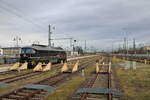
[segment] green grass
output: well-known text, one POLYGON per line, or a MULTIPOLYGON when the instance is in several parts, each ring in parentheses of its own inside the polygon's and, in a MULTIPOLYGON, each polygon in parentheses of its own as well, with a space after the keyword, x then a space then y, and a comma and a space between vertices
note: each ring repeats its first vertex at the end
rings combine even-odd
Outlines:
POLYGON ((87 76, 91 75, 92 72, 96 72, 96 64, 94 64, 89 67, 85 69, 85 77, 89 77, 87 76))
POLYGON ((128 70, 118 69, 117 71, 117 75, 119 78, 121 87, 124 93, 124 95, 123 99, 126 100, 150 100, 150 65, 149 67, 145 67, 135 70, 128 70))
POLYGON ((67 100, 68 97, 74 93, 74 89, 75 91, 85 79, 86 78, 80 77, 77 77, 73 78, 66 83, 66 84, 59 88, 54 92, 50 94, 46 100, 67 100))
POLYGON ((150 68, 150 64, 138 63, 137 61, 137 68, 141 68, 139 69, 146 68, 150 68))

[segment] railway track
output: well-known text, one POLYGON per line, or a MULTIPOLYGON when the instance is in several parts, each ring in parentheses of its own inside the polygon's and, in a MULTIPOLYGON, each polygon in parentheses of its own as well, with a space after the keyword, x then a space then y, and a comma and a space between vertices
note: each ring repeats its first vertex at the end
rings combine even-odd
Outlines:
POLYGON ((10 78, 1 79, 0 82, 11 83, 19 81, 24 80, 28 78, 34 77, 34 76, 42 74, 44 72, 28 72, 30 73, 26 73, 18 76, 8 77, 10 78))
MULTIPOLYGON (((110 74, 109 69, 110 71, 109 66, 102 66, 100 70, 101 72, 96 74, 96 73, 91 75, 84 83, 80 88, 86 88, 90 89, 92 88, 94 89, 90 92, 94 91, 93 92, 97 91, 97 89, 101 88, 105 89, 103 88, 107 89, 111 89, 112 84, 111 81, 112 81, 111 78, 111 72, 110 74)), ((112 94, 108 93, 109 94, 104 94, 100 93, 102 94, 88 93, 78 93, 80 94, 74 93, 76 94, 72 95, 71 100, 112 100, 113 98, 112 94)), ((105 63, 108 63, 109 60, 107 59, 103 61, 105 61, 105 63)), ((70 98, 68 99, 70 100, 70 98)))
MULTIPOLYGON (((29 72, 19 75, 6 78, 2 79, 0 79, 0 82, 11 83, 12 83, 24 80, 30 79, 42 74, 47 73, 45 72, 29 72)), ((58 69, 62 66, 60 65, 56 65, 58 66, 53 67, 51 71, 53 71, 58 69)))
MULTIPOLYGON (((18 74, 18 71, 16 70, 10 71, 12 70, 8 71, 0 72, 0 75, 5 75, 14 74, 18 74)), ((53 67, 58 66, 61 64, 56 64, 54 65, 53 66, 53 67)), ((20 72, 24 72, 23 73, 27 70, 23 70, 20 72)), ((28 72, 27 71, 27 73, 28 73, 28 72)))
MULTIPOLYGON (((42 89, 33 89, 24 87, 22 88, 16 89, 6 94, 0 96, 0 100, 42 100, 48 96, 49 92, 46 91, 42 89)), ((57 87, 61 85, 67 81, 68 79, 69 78, 70 78, 77 75, 81 70, 87 67, 95 62, 95 59, 94 62, 92 58, 92 61, 88 62, 90 63, 85 62, 87 63, 82 63, 82 65, 80 66, 78 71, 74 73, 70 74, 71 73, 60 73, 54 76, 52 76, 48 78, 44 79, 41 81, 34 83, 35 84, 42 85, 46 85, 50 86, 57 87)))
MULTIPOLYGON (((24 80, 30 79, 42 74, 46 72, 29 72, 27 73, 26 73, 16 76, 6 78, 2 79, 0 79, 0 82, 11 83, 12 83, 24 80)), ((60 65, 54 65, 50 71, 48 72, 56 70, 61 70, 59 69, 63 66, 59 64, 60 65)), ((89 61, 86 59, 82 59, 81 61, 81 65, 83 62, 83 64, 89 61)), ((76 60, 72 60, 74 61, 68 61, 71 63, 72 62, 76 62, 76 60)))
POLYGON ((18 72, 16 71, 3 71, 5 72, 0 72, 0 75, 4 75, 14 73, 18 72))

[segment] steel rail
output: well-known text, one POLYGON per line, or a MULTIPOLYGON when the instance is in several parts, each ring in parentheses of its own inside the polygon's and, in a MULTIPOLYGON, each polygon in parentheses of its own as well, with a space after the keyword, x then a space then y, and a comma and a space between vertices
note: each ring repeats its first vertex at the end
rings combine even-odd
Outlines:
MULTIPOLYGON (((23 88, 21 89, 16 89, 13 91, 11 91, 11 92, 4 95, 0 96, 0 100, 3 98, 9 98, 9 97, 14 99, 17 98, 17 100, 31 100, 30 98, 37 95, 40 96, 38 95, 43 95, 42 98, 43 98, 44 95, 47 95, 47 92, 42 90, 28 89, 23 88), (21 91, 26 91, 24 90, 29 91, 31 92, 26 92, 26 95, 25 92, 20 92, 21 91), (19 94, 20 95, 14 95, 18 93, 19 90, 19 94), (21 93, 23 94, 20 94, 21 93)), ((47 85, 49 85, 53 86, 57 84, 57 83, 61 83, 62 85, 63 80, 65 83, 66 78, 71 77, 75 75, 79 72, 81 71, 79 70, 83 70, 82 69, 87 67, 88 65, 89 67, 89 62, 88 64, 86 63, 85 65, 85 63, 81 66, 83 67, 80 67, 78 71, 72 74, 66 73, 68 74, 64 73, 66 74, 59 73, 61 74, 55 76, 51 76, 49 79, 47 78, 49 81, 45 80, 37 82, 37 84, 42 84, 40 85, 45 84, 44 82, 46 82, 47 85)), ((37 100, 41 100, 42 99, 37 99, 37 100)), ((94 62, 90 62, 91 64, 94 62)))

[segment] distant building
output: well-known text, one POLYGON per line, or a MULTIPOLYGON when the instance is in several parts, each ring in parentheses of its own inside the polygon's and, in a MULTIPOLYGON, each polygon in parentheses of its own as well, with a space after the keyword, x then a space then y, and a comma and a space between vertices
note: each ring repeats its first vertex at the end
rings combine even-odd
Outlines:
POLYGON ((83 54, 83 50, 82 47, 78 46, 74 46, 76 47, 73 47, 73 52, 71 52, 71 55, 76 55, 74 56, 82 55, 83 54))
POLYGON ((3 50, 4 49, 0 48, 0 55, 3 55, 3 50))
POLYGON ((6 48, 1 48, 1 51, 0 51, 2 55, 6 56, 19 57, 19 56, 21 52, 21 47, 4 47, 6 48))

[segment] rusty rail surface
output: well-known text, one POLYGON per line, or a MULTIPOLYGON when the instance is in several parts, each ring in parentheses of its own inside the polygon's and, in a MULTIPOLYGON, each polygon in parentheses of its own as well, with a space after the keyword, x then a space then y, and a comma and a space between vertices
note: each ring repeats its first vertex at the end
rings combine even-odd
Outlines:
MULTIPOLYGON (((106 66, 105 67, 101 67, 103 68, 99 69, 103 71, 101 73, 104 72, 107 70, 107 73, 102 73, 108 76, 107 79, 107 80, 108 86, 107 84, 108 87, 106 88, 110 89, 112 84, 111 76, 111 72, 109 67, 111 66, 108 66, 106 70, 106 66)), ((95 83, 95 82, 99 76, 98 76, 100 73, 96 73, 98 74, 94 74, 96 75, 91 79, 89 83, 86 84, 88 85, 84 88, 92 88, 95 83)), ((87 95, 89 94, 85 93, 80 96, 80 100, 87 100, 85 99, 89 96, 87 95)), ((107 96, 107 100, 112 100, 112 94, 109 93, 107 96)), ((102 60, 105 62, 109 62, 109 60, 107 59, 102 60)), ((104 95, 105 95, 105 94, 104 93, 104 95)))
MULTIPOLYGON (((93 88, 92 87, 96 80, 98 76, 98 74, 95 75, 95 76, 90 82, 87 87, 89 88, 93 88)), ((85 100, 88 95, 88 93, 87 95, 86 93, 82 95, 80 99, 81 100, 85 100)))

